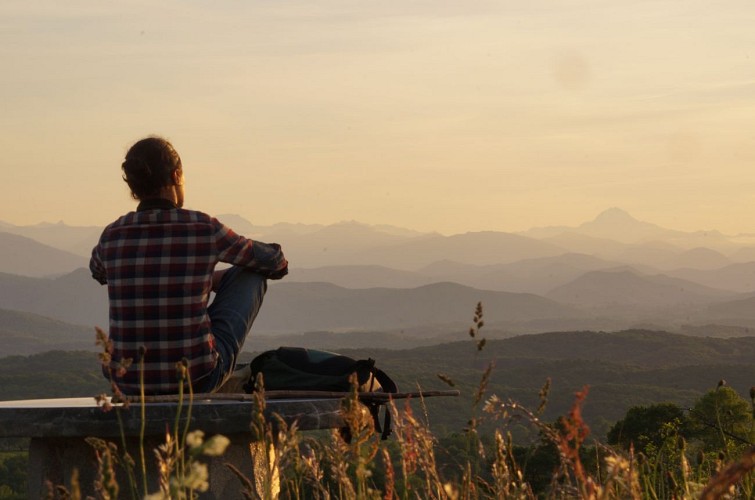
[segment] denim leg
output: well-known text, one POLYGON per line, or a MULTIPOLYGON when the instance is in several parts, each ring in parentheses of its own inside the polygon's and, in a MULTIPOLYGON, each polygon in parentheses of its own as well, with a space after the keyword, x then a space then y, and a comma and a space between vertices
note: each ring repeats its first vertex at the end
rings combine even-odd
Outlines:
POLYGON ((201 392, 210 392, 220 386, 234 370, 238 354, 242 349, 244 342, 261 307, 264 295, 267 289, 267 280, 262 276, 242 267, 234 266, 226 271, 220 283, 213 301, 207 309, 211 320, 211 330, 215 338, 217 351, 219 355, 218 364, 215 370, 196 389, 201 392))

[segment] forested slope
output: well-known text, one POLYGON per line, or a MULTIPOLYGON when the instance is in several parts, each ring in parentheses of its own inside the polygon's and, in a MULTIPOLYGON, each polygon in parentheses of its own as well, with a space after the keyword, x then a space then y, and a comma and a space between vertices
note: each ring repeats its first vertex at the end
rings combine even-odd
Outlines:
MULTIPOLYGON (((430 421, 440 434, 461 430, 472 414, 472 397, 486 368, 494 363, 486 391, 503 399, 511 398, 531 407, 539 405, 538 392, 548 378, 552 381, 544 418, 553 419, 569 410, 575 391, 590 386, 584 413, 596 436, 603 437, 611 423, 621 418, 631 406, 671 401, 685 407, 705 392, 715 387, 721 379, 744 396, 755 382, 755 337, 724 339, 689 337, 662 332, 627 331, 618 333, 566 332, 523 336, 501 340, 490 340, 479 352, 474 339, 406 350, 344 349, 339 352, 356 357, 371 357, 398 382, 401 390, 448 388, 437 376, 439 372, 451 378, 463 395, 459 398, 428 399, 430 421)), ((67 352, 57 351, 31 356, 14 356, 0 359, 0 400, 95 395, 109 390, 100 372, 95 352, 67 352)))

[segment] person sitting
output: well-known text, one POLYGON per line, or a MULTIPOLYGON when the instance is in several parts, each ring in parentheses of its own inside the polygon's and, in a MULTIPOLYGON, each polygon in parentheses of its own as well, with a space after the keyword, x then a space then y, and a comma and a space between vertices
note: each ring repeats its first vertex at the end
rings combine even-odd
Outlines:
POLYGON ((103 367, 105 373, 124 394, 139 394, 142 388, 149 395, 176 394, 184 381, 179 374, 179 365, 183 364, 194 392, 214 392, 223 385, 235 369, 238 355, 257 315, 267 289, 267 279, 281 279, 288 273, 288 263, 278 244, 255 241, 239 235, 210 215, 183 208, 185 184, 181 159, 171 143, 160 137, 148 137, 137 142, 129 149, 122 164, 123 178, 130 188, 132 197, 139 202, 136 211, 125 214, 106 227, 92 252, 90 267, 93 278, 108 288, 109 304, 109 344, 112 367, 126 359, 133 362, 126 370, 103 367), (227 269, 215 269, 219 262, 231 264, 227 269), (211 291, 216 294, 210 303, 211 291))

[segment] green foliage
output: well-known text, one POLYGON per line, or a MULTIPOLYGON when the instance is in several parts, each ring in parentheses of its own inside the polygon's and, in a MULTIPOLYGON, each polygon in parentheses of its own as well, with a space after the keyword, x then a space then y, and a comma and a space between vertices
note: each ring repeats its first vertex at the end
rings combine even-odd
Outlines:
POLYGON ((22 499, 26 498, 28 457, 25 452, 2 452, 0 455, 0 498, 8 500, 22 499))
MULTIPOLYGON (((405 350, 348 350, 340 352, 357 358, 370 357, 378 360, 381 367, 394 378, 402 389, 413 388, 433 389, 444 382, 438 379, 438 372, 448 375, 458 388, 476 387, 484 370, 493 360, 496 364, 488 382, 488 393, 513 399, 532 408, 539 404, 537 393, 546 379, 551 377, 553 385, 544 417, 551 420, 568 411, 574 393, 586 385, 590 385, 590 397, 585 406, 584 417, 596 435, 605 436, 613 422, 623 418, 629 408, 669 402, 688 408, 720 378, 725 378, 730 386, 741 392, 747 391, 755 378, 755 337, 728 339, 689 337, 662 332, 628 331, 615 333, 581 332, 562 332, 520 336, 502 340, 488 339, 482 351, 476 350, 478 339, 405 350)), ((465 389, 460 399, 427 402, 433 428, 441 436, 466 425, 473 396, 465 389)), ((514 434, 517 441, 537 439, 537 435, 520 430, 514 434)))
POLYGON ((700 439, 707 449, 723 450, 728 455, 733 451, 747 444, 752 445, 755 440, 755 433, 752 428, 754 419, 750 402, 744 399, 733 389, 723 384, 716 389, 708 392, 697 401, 691 412, 692 429, 696 438, 700 439))
POLYGON ((13 356, 0 359, 0 400, 93 396, 107 391, 109 386, 101 371, 95 352, 75 351, 51 351, 41 354, 26 356, 13 356))
POLYGON ((542 492, 546 491, 558 469, 560 461, 558 449, 555 443, 547 439, 543 436, 539 443, 525 447, 516 445, 513 449, 513 455, 515 460, 522 468, 524 476, 524 480, 528 483, 534 492, 542 492))
MULTIPOLYGON (((752 429, 755 424, 749 403, 742 398, 732 389, 720 383, 718 388, 701 396, 689 412, 671 403, 632 407, 623 418, 612 427, 608 434, 608 443, 616 445, 625 450, 633 448, 636 453, 642 485, 646 496, 656 496, 661 498, 684 497, 693 497, 701 493, 705 483, 722 468, 722 457, 734 458, 743 455, 752 444, 752 429)), ((752 493, 752 472, 748 478, 745 474, 740 486, 745 497, 752 493)))
POLYGON ((645 453, 649 446, 661 447, 667 438, 678 434, 689 436, 688 429, 689 425, 686 414, 678 405, 671 403, 660 403, 648 406, 634 406, 628 410, 625 417, 617 422, 609 431, 607 437, 608 444, 617 445, 628 451, 633 445, 635 452, 645 453))

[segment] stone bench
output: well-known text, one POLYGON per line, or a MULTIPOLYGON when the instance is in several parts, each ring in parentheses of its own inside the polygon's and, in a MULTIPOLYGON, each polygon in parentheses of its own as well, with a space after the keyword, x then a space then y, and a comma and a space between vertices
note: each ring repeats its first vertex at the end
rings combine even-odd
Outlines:
MULTIPOLYGON (((97 468, 94 449, 84 440, 88 437, 102 438, 117 444, 121 449, 121 431, 125 437, 129 453, 138 463, 140 435, 142 425, 141 405, 133 402, 128 409, 120 409, 121 425, 116 410, 106 412, 96 404, 94 398, 79 398, 9 401, 0 401, 0 438, 15 437, 31 438, 29 452, 29 498, 43 498, 47 491, 47 481, 70 488, 73 471, 77 468, 83 495, 91 494, 97 468)), ((248 478, 254 482, 254 445, 251 441, 250 425, 255 403, 248 397, 241 399, 210 399, 197 396, 192 404, 189 430, 203 430, 206 437, 219 433, 229 438, 231 443, 221 457, 202 457, 202 461, 208 464, 211 488, 199 498, 207 499, 228 499, 243 498, 241 481, 223 464, 231 463, 248 478)), ((341 405, 340 398, 308 398, 266 400, 265 417, 272 422, 272 414, 278 414, 288 425, 296 422, 300 430, 329 429, 343 427, 343 421, 339 412, 341 405)), ((179 404, 175 402, 151 402, 144 405, 145 411, 144 449, 148 467, 149 493, 156 492, 158 488, 153 449, 165 441, 166 429, 174 429, 179 404)), ((180 429, 186 424, 188 409, 185 402, 181 408, 180 429)), ((121 480, 121 492, 127 495, 128 485, 121 480)))

